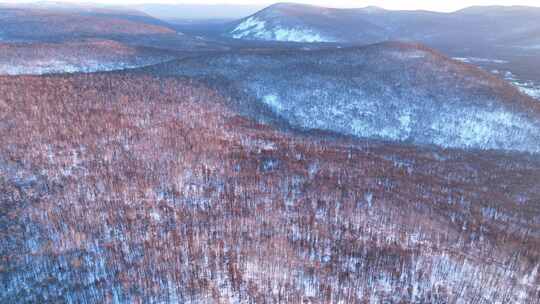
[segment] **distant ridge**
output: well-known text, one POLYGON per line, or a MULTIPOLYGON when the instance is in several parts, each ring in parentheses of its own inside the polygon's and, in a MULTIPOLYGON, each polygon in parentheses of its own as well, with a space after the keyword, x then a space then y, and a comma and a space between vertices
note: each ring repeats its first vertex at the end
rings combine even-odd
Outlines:
POLYGON ((261 5, 244 5, 222 4, 141 4, 134 7, 141 11, 158 18, 169 21, 186 20, 199 20, 222 19, 235 20, 253 14, 265 7, 261 5))
POLYGON ((540 45, 540 12, 540 8, 519 6, 479 6, 466 8, 452 13, 444 13, 425 11, 395 11, 374 7, 347 9, 330 8, 291 3, 279 3, 270 6, 246 18, 239 20, 224 31, 223 35, 237 39, 296 42, 319 42, 360 43, 365 44, 391 40, 417 41, 430 44, 443 43, 451 43, 458 45, 474 42, 489 45, 501 44, 524 47, 540 45))
POLYGON ((164 51, 146 48, 136 48, 115 41, 94 39, 88 39, 80 41, 72 41, 60 43, 0 43, 0 75, 38 75, 56 73, 72 73, 122 70, 154 64, 172 59, 171 55, 164 51))
POLYGON ((131 7, 107 6, 96 6, 92 4, 77 5, 65 4, 51 5, 47 4, 18 5, 0 5, 0 41, 6 43, 53 43, 79 41, 83 39, 97 39, 112 40, 132 46, 138 46, 180 51, 191 50, 195 48, 199 50, 221 48, 222 46, 215 42, 210 44, 205 38, 192 36, 177 29, 175 25, 149 15, 131 7))
POLYGON ((137 11, 115 9, 87 6, 48 6, 32 5, 30 6, 0 6, 0 28, 5 40, 33 40, 37 39, 87 37, 95 38, 99 37, 168 34, 172 34, 176 32, 164 22, 137 11))

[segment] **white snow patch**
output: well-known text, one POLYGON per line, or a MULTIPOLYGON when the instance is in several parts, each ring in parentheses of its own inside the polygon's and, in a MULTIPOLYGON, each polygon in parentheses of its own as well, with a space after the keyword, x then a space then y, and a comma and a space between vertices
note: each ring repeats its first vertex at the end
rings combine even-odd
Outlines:
POLYGON ((373 203, 373 193, 369 192, 366 192, 364 195, 364 199, 367 203, 369 207, 371 207, 373 203))
POLYGON ((417 50, 416 51, 402 52, 391 52, 391 55, 397 58, 402 59, 410 59, 425 58, 427 53, 423 51, 417 50))
POLYGON ((456 60, 457 61, 466 62, 464 63, 469 63, 472 62, 468 59, 470 58, 463 57, 453 57, 452 59, 456 60))
POLYGON ((412 125, 411 127, 412 122, 412 118, 410 113, 403 113, 398 119, 400 122, 402 129, 408 134, 410 134, 412 130, 412 125))
POLYGON ((525 82, 513 81, 512 83, 523 93, 538 100, 540 100, 540 86, 533 84, 535 83, 529 82, 525 82))
POLYGON ((516 79, 514 74, 512 72, 508 71, 507 70, 504 74, 504 78, 507 80, 514 81, 516 79))
POLYGON ((159 212, 154 210, 150 212, 150 215, 154 221, 159 222, 161 221, 161 216, 159 212))
POLYGON ((279 41, 300 42, 307 42, 311 43, 316 42, 329 42, 329 40, 324 38, 319 34, 311 30, 292 28, 277 28, 274 33, 275 40, 279 41))
POLYGON ((232 32, 233 36, 233 38, 238 39, 240 39, 250 35, 259 33, 264 30, 265 26, 265 21, 258 20, 258 19, 254 17, 250 17, 243 22, 238 25, 232 32))
POLYGON ((121 61, 115 62, 111 61, 105 62, 100 62, 96 60, 84 60, 77 63, 73 63, 58 59, 53 59, 49 60, 31 60, 14 64, 12 63, 8 63, 0 62, 0 75, 38 75, 58 73, 76 73, 81 72, 86 73, 102 71, 107 71, 122 70, 146 66, 160 62, 162 60, 150 60, 146 63, 129 63, 125 61, 121 61))
POLYGON ((530 274, 526 275, 522 278, 521 283, 525 285, 531 285, 535 283, 538 273, 540 265, 540 263, 533 268, 533 269, 530 274))
POLYGON ((474 57, 453 57, 453 59, 459 61, 467 63, 488 63, 505 64, 509 62, 505 60, 495 59, 484 58, 474 57))
POLYGON ((256 17, 250 17, 238 25, 231 33, 232 37, 236 39, 250 39, 269 40, 287 42, 306 42, 310 43, 317 42, 334 42, 333 40, 325 37, 313 30, 299 27, 288 27, 276 26, 268 27, 266 21, 261 20, 256 17))
POLYGON ((283 106, 278 96, 274 94, 269 94, 271 95, 265 95, 262 99, 263 102, 275 111, 278 112, 282 111, 283 110, 283 106))
MULTIPOLYGON (((434 144, 446 147, 463 147, 495 149, 509 149, 521 151, 525 151, 530 149, 526 144, 529 136, 536 133, 538 127, 532 123, 512 113, 501 110, 488 111, 484 110, 472 109, 470 111, 450 116, 443 116, 430 127, 441 135, 434 137, 434 144), (521 132, 514 132, 517 130, 521 132)), ((532 149, 538 152, 538 147, 532 149)))
POLYGON ((535 88, 519 87, 519 90, 524 93, 536 99, 540 100, 540 88, 535 88))
POLYGON ((261 102, 268 106, 272 111, 288 120, 291 124, 307 129, 329 130, 366 138, 378 138, 386 140, 406 141, 411 140, 416 143, 423 144, 433 144, 444 147, 453 148, 496 149, 522 151, 539 152, 538 137, 539 124, 522 115, 511 112, 503 108, 487 109, 472 107, 467 107, 460 109, 445 107, 438 109, 440 113, 426 121, 421 118, 423 114, 419 109, 406 107, 380 121, 376 114, 376 104, 369 101, 342 103, 337 102, 327 105, 315 104, 308 106, 297 105, 272 91, 261 94, 261 102), (418 128, 426 130, 420 136, 415 132, 418 128))

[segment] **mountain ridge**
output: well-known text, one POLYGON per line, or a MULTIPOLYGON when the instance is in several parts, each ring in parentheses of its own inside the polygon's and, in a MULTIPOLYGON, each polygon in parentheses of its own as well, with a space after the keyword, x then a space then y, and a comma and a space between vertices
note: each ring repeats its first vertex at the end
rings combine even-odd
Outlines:
POLYGON ((234 95, 230 98, 239 102, 236 107, 250 117, 265 120, 270 119, 274 115, 297 129, 330 131, 362 138, 376 138, 392 141, 441 146, 451 148, 512 150, 534 152, 540 152, 540 104, 505 81, 474 66, 453 60, 423 45, 400 42, 385 42, 373 45, 332 50, 228 53, 220 55, 189 59, 166 63, 148 68, 156 73, 166 75, 179 75, 204 79, 223 85, 223 91, 234 95))
POLYGON ((226 36, 239 39, 308 42, 347 43, 360 43, 367 44, 396 39, 416 41, 431 44, 441 44, 447 40, 463 42, 470 41, 485 44, 501 43, 507 41, 519 46, 536 45, 535 34, 540 28, 534 21, 540 18, 540 8, 523 6, 503 7, 471 7, 448 13, 414 10, 388 10, 376 8, 352 8, 348 9, 323 7, 293 3, 277 3, 236 22, 222 33, 226 36), (309 33, 314 39, 303 39, 301 35, 279 35, 279 31, 292 31, 309 33), (511 29, 522 25, 521 33, 513 33, 511 29), (515 18, 505 18, 510 14, 515 18), (483 12, 480 16, 475 11, 483 12))

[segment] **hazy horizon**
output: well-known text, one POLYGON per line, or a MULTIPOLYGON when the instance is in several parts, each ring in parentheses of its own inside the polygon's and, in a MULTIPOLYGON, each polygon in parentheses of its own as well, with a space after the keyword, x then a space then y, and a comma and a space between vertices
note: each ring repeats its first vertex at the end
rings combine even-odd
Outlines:
POLYGON ((392 0, 388 1, 378 0, 361 0, 357 1, 347 0, 338 0, 334 1, 324 0, 314 0, 308 1, 304 0, 292 1, 261 1, 247 0, 225 1, 214 0, 206 1, 166 0, 101 0, 89 1, 67 0, 46 1, 38 0, 27 0, 23 1, 13 0, 3 0, 0 4, 23 4, 45 2, 80 4, 93 4, 121 6, 152 4, 177 5, 230 5, 267 6, 275 3, 286 2, 308 4, 320 6, 344 8, 359 8, 369 6, 376 6, 387 9, 394 10, 429 10, 434 11, 449 12, 472 6, 525 6, 540 7, 540 3, 535 0, 476 0, 468 1, 464 0, 454 1, 451 3, 444 3, 425 0, 404 1, 392 0))

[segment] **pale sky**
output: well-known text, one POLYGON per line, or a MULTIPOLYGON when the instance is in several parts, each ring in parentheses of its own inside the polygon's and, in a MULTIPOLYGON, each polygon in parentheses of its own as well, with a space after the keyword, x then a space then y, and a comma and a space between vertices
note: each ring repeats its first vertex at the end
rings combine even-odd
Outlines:
MULTIPOLYGON (((439 11, 454 11, 468 6, 477 5, 515 5, 540 6, 540 0, 444 0, 285 0, 284 2, 293 2, 310 4, 331 7, 363 7, 372 5, 382 7, 388 9, 408 9, 406 10, 421 9, 439 11)), ((73 3, 90 2, 103 4, 118 5, 140 4, 147 3, 176 4, 239 4, 262 5, 269 5, 277 1, 255 0, 180 0, 83 0, 56 0, 53 2, 62 2, 73 3)), ((42 2, 42 0, 0 0, 0 3, 15 3, 42 2)))

